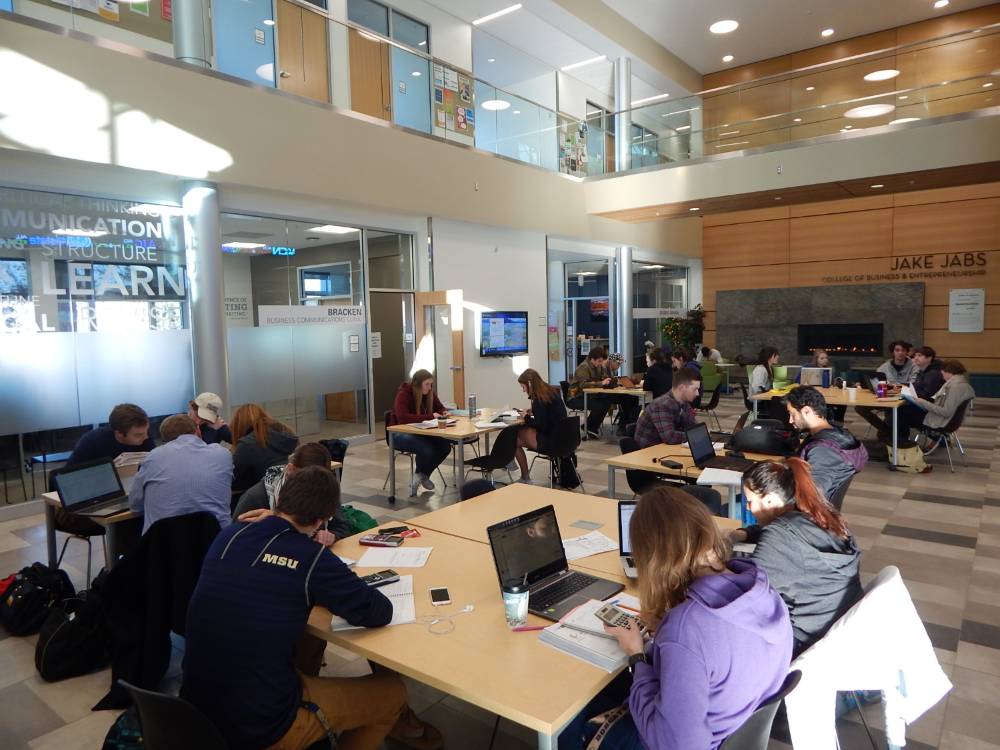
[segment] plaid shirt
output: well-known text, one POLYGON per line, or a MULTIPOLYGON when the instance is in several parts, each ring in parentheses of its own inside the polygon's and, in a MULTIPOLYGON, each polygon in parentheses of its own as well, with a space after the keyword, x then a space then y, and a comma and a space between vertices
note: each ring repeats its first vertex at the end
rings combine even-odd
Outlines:
POLYGON ((635 438, 641 449, 657 444, 680 444, 686 441, 685 431, 695 425, 696 421, 692 405, 679 403, 673 396, 671 391, 649 403, 642 412, 636 424, 635 438))

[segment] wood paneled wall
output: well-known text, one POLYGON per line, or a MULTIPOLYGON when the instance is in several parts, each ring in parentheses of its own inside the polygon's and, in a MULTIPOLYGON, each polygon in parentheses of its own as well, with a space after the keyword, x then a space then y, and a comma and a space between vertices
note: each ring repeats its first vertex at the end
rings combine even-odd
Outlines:
MULTIPOLYGON (((707 312, 705 342, 713 346, 716 340, 715 319, 716 291, 727 290, 918 281, 925 284, 924 341, 915 343, 931 345, 943 357, 959 357, 972 372, 1000 372, 1000 183, 985 184, 704 216, 703 223, 704 306, 707 312), (954 288, 986 288, 986 331, 974 334, 948 333, 949 291, 954 288)), ((787 361, 796 362, 795 353, 788 352, 787 361)))

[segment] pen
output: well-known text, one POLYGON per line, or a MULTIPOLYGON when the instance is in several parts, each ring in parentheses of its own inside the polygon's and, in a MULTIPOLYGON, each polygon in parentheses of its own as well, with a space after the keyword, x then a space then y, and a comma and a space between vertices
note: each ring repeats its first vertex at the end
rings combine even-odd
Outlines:
POLYGON ((537 631, 544 630, 546 626, 518 626, 520 627, 511 628, 512 632, 524 632, 537 631))

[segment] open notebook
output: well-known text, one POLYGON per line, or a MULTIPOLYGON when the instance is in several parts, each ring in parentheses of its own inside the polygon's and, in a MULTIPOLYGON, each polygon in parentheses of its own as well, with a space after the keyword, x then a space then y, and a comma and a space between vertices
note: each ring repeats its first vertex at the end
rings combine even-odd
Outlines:
MULTIPOLYGON (((380 587, 379 591, 389 598, 393 608, 393 615, 389 625, 395 625, 412 623, 416 621, 415 612, 415 604, 413 592, 413 575, 405 575, 400 577, 399 581, 380 587)), ((360 629, 360 626, 353 626, 339 616, 332 616, 331 629, 335 631, 354 629, 360 629)))

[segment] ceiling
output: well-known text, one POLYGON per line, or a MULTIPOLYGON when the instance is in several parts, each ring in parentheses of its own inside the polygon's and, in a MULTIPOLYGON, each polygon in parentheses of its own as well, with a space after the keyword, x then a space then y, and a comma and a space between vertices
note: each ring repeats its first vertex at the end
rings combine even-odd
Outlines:
POLYGON ((934 10, 932 0, 752 0, 613 0, 603 0, 604 4, 644 31, 694 69, 704 74, 769 58, 820 45, 990 4, 994 0, 952 0, 944 9, 934 10), (741 24, 736 31, 721 35, 710 33, 707 28, 715 21, 734 19, 741 24), (826 28, 835 28, 835 34, 827 38, 820 37, 820 31, 826 28), (727 65, 721 59, 731 53, 735 59, 727 65))

